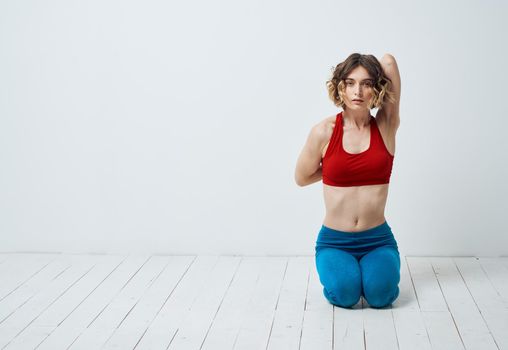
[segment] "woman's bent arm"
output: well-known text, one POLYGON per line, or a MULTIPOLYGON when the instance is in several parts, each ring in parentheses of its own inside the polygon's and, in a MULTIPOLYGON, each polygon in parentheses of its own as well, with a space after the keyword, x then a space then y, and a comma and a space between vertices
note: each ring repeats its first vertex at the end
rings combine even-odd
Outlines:
POLYGON ((321 154, 323 146, 323 142, 326 135, 323 131, 322 126, 317 126, 312 129, 297 161, 295 172, 295 182, 300 186, 304 186, 315 182, 321 180, 321 154))
POLYGON ((376 117, 385 118, 388 120, 390 125, 400 125, 400 118, 399 111, 401 91, 401 79, 397 63, 395 59, 392 55, 387 53, 381 58, 380 63, 385 74, 391 81, 391 87, 395 95, 395 102, 393 103, 388 101, 380 108, 376 117))

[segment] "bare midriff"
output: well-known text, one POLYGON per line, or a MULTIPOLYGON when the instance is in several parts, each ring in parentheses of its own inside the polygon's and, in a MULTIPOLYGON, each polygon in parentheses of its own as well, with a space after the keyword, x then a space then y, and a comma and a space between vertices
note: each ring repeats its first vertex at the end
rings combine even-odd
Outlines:
POLYGON ((356 232, 366 230, 381 225, 386 220, 384 214, 388 193, 389 184, 368 185, 364 186, 338 187, 323 184, 323 190, 326 213, 323 223, 324 226, 337 230, 351 232, 356 232))

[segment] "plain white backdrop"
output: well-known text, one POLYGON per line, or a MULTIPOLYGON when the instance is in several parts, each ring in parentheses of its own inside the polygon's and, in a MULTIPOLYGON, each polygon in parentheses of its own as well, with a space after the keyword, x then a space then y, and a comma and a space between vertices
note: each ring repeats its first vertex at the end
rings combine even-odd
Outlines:
POLYGON ((230 0, 182 2, 154 0, 142 1, 0 1, 0 252, 55 252, 187 254, 314 255, 314 244, 325 213, 321 182, 300 189, 294 182, 294 166, 312 125, 340 111, 327 97, 325 85, 333 67, 354 51, 379 57, 390 52, 397 60, 402 79, 401 118, 385 216, 404 255, 491 256, 508 255, 508 149, 506 104, 508 88, 507 2, 497 1, 357 1, 236 1, 230 0))

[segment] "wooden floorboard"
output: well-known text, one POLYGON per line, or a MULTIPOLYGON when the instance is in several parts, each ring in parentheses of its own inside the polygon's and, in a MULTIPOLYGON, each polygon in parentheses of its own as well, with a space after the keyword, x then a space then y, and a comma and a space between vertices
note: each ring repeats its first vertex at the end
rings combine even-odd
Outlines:
POLYGON ((313 256, 272 257, 124 255, 49 254, 1 253, 0 258, 0 349, 178 349, 243 349, 332 349, 444 349, 508 349, 508 259, 491 257, 404 257, 401 261, 400 295, 391 306, 380 309, 371 308, 363 297, 352 309, 337 308, 325 299, 313 256))

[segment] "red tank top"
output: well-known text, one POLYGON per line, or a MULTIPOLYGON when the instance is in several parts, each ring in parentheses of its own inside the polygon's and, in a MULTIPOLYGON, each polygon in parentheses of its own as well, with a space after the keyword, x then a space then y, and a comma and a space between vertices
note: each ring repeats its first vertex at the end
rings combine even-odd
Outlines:
POLYGON ((375 119, 372 115, 370 121, 370 142, 369 147, 366 151, 356 154, 351 154, 345 151, 343 147, 343 126, 342 111, 336 116, 336 123, 324 157, 322 160, 322 178, 324 184, 343 187, 368 185, 389 183, 392 170, 394 156, 389 153, 385 145, 375 119))

